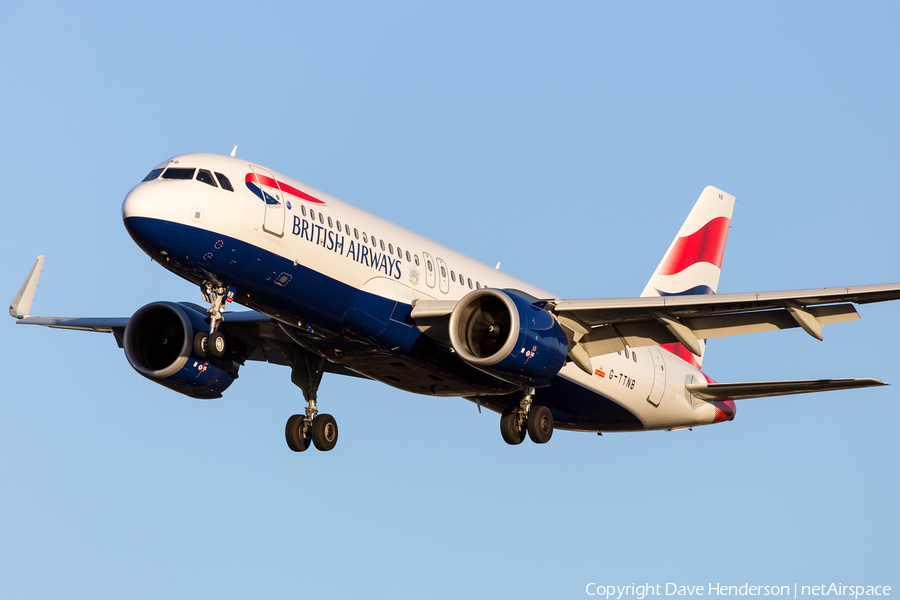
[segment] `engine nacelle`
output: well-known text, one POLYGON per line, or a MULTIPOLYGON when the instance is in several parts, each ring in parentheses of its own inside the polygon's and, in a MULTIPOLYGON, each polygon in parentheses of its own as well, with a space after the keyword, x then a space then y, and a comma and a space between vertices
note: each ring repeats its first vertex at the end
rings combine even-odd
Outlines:
POLYGON ((129 321, 124 333, 124 347, 127 360, 138 373, 166 387, 189 396, 204 399, 219 398, 236 378, 239 365, 232 360, 233 352, 220 359, 199 357, 194 350, 194 337, 201 331, 208 332, 209 326, 206 315, 185 305, 171 302, 156 302, 147 305, 138 310, 129 321))
POLYGON ((565 363, 568 351, 567 335, 553 316, 518 294, 505 290, 487 288, 470 292, 460 300, 450 315, 449 336, 454 349, 466 362, 494 376, 517 385, 537 387, 547 385, 565 363))

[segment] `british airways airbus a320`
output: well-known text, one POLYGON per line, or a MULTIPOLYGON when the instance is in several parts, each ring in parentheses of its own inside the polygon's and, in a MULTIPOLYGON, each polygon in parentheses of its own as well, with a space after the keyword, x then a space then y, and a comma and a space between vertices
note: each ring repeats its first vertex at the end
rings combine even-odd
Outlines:
POLYGON ((714 187, 705 188, 639 298, 565 300, 273 170, 230 156, 207 153, 183 154, 159 164, 124 198, 123 221, 133 240, 158 264, 198 286, 208 307, 164 301, 148 303, 129 318, 48 318, 29 315, 44 257, 39 257, 9 309, 17 323, 112 333, 132 366, 139 374, 182 394, 198 398, 217 398, 230 386, 247 359, 290 366, 292 381, 301 388, 307 404, 306 412, 289 417, 285 430, 287 445, 294 451, 334 449, 339 434, 333 416, 318 412, 317 390, 324 372, 370 378, 407 391, 434 396, 460 396, 501 414, 500 431, 506 443, 548 442, 555 428, 592 432, 678 429, 733 420, 737 399, 882 385, 877 379, 853 379, 716 383, 700 370, 707 338, 798 327, 821 340, 823 325, 860 318, 852 304, 900 299, 900 284, 756 293, 716 294, 734 197, 714 187), (253 310, 228 313, 224 307, 232 300, 253 310))

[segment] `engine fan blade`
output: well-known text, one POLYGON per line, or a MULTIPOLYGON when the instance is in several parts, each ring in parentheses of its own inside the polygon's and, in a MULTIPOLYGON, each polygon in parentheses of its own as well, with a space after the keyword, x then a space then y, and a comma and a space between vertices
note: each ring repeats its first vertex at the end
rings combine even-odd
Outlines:
POLYGON ((475 354, 479 356, 488 356, 493 354, 501 348, 506 338, 504 324, 501 316, 489 311, 480 311, 475 317, 471 323, 469 331, 469 342, 475 354))

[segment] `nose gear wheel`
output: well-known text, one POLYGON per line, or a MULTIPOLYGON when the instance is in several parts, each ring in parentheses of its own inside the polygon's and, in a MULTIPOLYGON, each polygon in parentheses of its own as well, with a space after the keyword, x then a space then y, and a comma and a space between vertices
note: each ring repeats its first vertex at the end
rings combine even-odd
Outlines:
POLYGON ((210 333, 200 332, 194 337, 193 345, 195 353, 201 358, 205 358, 209 355, 218 358, 223 357, 228 349, 226 339, 223 333, 217 330, 219 326, 224 320, 223 312, 228 292, 227 286, 206 282, 201 286, 201 293, 205 301, 210 303, 210 307, 207 311, 210 316, 210 333))

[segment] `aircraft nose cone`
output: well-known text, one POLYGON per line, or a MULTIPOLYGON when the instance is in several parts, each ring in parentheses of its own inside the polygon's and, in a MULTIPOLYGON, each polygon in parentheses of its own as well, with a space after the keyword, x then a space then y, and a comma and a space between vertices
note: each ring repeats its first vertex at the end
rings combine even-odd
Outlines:
POLYGON ((138 217, 147 216, 152 209, 151 194, 144 185, 138 185, 128 193, 123 202, 122 209, 122 216, 125 221, 127 227, 127 220, 131 217, 138 217))
POLYGON ((158 249, 160 241, 160 235, 164 232, 160 228, 162 224, 173 221, 177 214, 175 199, 170 190, 156 182, 140 184, 130 191, 122 203, 122 216, 125 227, 132 239, 146 252, 152 256, 158 249))

